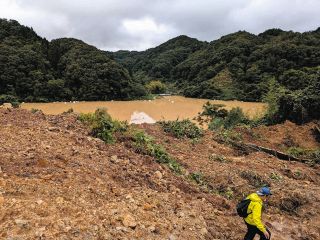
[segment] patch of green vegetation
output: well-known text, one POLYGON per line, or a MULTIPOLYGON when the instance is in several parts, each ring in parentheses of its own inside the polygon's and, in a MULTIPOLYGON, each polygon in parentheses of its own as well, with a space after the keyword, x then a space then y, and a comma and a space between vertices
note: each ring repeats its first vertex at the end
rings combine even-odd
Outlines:
POLYGON ((255 186, 253 187, 259 188, 265 186, 269 186, 270 184, 270 183, 263 179, 261 176, 254 172, 249 170, 245 171, 242 171, 240 174, 240 176, 248 181, 250 185, 255 186))
POLYGON ((233 108, 229 111, 223 108, 225 105, 217 104, 212 104, 208 102, 203 105, 203 112, 199 113, 196 119, 200 124, 207 123, 210 130, 218 131, 222 129, 231 129, 237 126, 242 125, 252 126, 257 124, 258 120, 256 118, 254 121, 249 119, 243 112, 241 108, 237 107, 233 108))
POLYGON ((278 181, 282 180, 283 178, 281 175, 275 172, 272 172, 269 176, 269 178, 273 180, 278 181))
POLYGON ((135 129, 131 131, 130 135, 132 139, 134 148, 135 148, 137 152, 143 153, 155 158, 158 163, 164 164, 168 166, 172 171, 178 174, 182 174, 182 166, 174 159, 167 153, 163 146, 160 145, 155 143, 153 138, 141 130, 140 130, 135 129))
POLYGON ((11 103, 11 104, 13 108, 19 108, 21 104, 20 102, 16 101, 12 102, 11 103))
POLYGON ((206 181, 202 173, 200 172, 194 172, 190 174, 189 177, 192 181, 196 182, 198 185, 203 186, 201 185, 206 185, 206 181))
POLYGON ((67 109, 69 110, 62 112, 65 114, 69 114, 74 112, 74 109, 72 108, 67 109))
POLYGON ((32 114, 33 112, 33 114, 38 112, 42 112, 42 111, 38 109, 33 108, 29 111, 31 111, 32 114))
POLYGON ((241 142, 243 138, 241 133, 231 129, 232 130, 225 129, 221 129, 221 130, 217 132, 216 136, 216 140, 229 144, 232 144, 234 142, 241 142))
POLYGON ((149 93, 154 94, 158 94, 165 93, 166 89, 167 89, 166 85, 159 80, 153 80, 149 82, 148 82, 145 87, 146 87, 146 88, 148 92, 149 93))
POLYGON ((221 195, 226 198, 230 200, 233 199, 234 195, 234 191, 229 187, 228 187, 224 189, 220 189, 219 191, 219 195, 221 195))
POLYGON ((96 113, 80 114, 78 118, 78 119, 88 125, 91 129, 91 133, 93 136, 101 139, 107 143, 113 143, 117 140, 116 139, 114 135, 117 132, 125 132, 128 128, 128 124, 125 122, 120 122, 112 119, 105 109, 98 109, 94 112, 96 113))
POLYGON ((200 143, 201 142, 199 138, 193 138, 189 140, 191 141, 190 142, 193 146, 200 143))
POLYGON ((203 135, 203 130, 199 128, 196 124, 187 119, 180 121, 178 119, 174 121, 160 121, 158 122, 162 127, 165 132, 170 133, 174 136, 178 138, 182 138, 185 137, 193 139, 202 137, 203 135))
POLYGON ((209 154, 209 159, 210 161, 214 161, 218 162, 225 163, 231 162, 231 160, 222 155, 216 154, 211 154, 210 156, 209 154))
POLYGON ((290 147, 289 149, 288 147, 287 154, 288 154, 297 158, 304 158, 309 160, 309 164, 311 165, 318 164, 320 163, 320 150, 319 148, 315 149, 307 149, 299 147, 290 147))

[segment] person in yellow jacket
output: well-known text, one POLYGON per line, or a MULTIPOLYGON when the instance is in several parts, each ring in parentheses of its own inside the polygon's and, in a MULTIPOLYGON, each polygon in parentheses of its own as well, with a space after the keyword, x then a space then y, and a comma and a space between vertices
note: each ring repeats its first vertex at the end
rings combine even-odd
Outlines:
POLYGON ((267 187, 263 187, 255 193, 250 194, 246 199, 250 199, 251 201, 248 207, 247 211, 248 215, 244 220, 247 226, 247 232, 244 238, 244 240, 253 240, 256 234, 260 235, 260 240, 266 240, 270 239, 271 235, 270 231, 265 227, 261 220, 262 209, 263 207, 263 202, 266 202, 269 196, 272 195, 270 189, 267 187))

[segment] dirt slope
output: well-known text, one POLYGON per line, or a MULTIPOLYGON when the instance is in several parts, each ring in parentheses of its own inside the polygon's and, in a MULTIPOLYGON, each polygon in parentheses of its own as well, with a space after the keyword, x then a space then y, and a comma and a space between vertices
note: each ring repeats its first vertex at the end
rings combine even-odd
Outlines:
POLYGON ((263 153, 252 153, 245 156, 228 146, 220 144, 212 140, 212 133, 207 132, 199 142, 177 139, 166 134, 156 125, 142 125, 144 129, 166 147, 167 151, 185 167, 189 173, 199 173, 206 183, 201 186, 183 176, 177 176, 164 166, 159 165, 150 157, 137 154, 124 143, 107 145, 98 139, 90 137, 86 128, 79 123, 74 115, 47 116, 40 113, 32 113, 22 109, 14 110, 0 109, 0 239, 177 239, 242 239, 245 229, 241 219, 234 214, 234 205, 242 196, 255 190, 259 184, 267 182, 275 190, 263 217, 268 223, 275 239, 320 239, 320 182, 319 167, 312 167, 299 163, 282 161, 263 153))

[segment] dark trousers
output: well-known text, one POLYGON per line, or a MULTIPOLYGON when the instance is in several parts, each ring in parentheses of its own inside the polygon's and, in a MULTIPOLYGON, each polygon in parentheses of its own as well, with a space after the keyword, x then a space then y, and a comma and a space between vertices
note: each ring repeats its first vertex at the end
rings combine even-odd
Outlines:
POLYGON ((258 234, 260 236, 260 240, 268 240, 271 239, 271 234, 269 230, 267 229, 268 234, 269 232, 270 238, 268 239, 264 236, 264 233, 260 231, 257 227, 249 224, 245 222, 247 226, 247 230, 248 229, 246 234, 244 238, 244 240, 253 240, 256 234, 258 234))

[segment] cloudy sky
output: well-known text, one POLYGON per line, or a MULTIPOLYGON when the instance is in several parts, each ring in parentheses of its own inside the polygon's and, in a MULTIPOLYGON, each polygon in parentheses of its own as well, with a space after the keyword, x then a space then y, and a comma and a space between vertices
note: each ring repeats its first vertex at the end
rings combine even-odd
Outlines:
POLYGON ((126 49, 131 50, 142 50, 159 45, 169 39, 183 34, 202 40, 211 41, 229 33, 241 30, 245 30, 256 34, 270 28, 280 28, 285 30, 302 31, 314 30, 320 26, 320 0, 0 0, 0 18, 14 19, 25 25, 31 26, 40 36, 45 37, 49 40, 62 37, 72 37, 80 39, 101 49, 110 50, 126 49))

